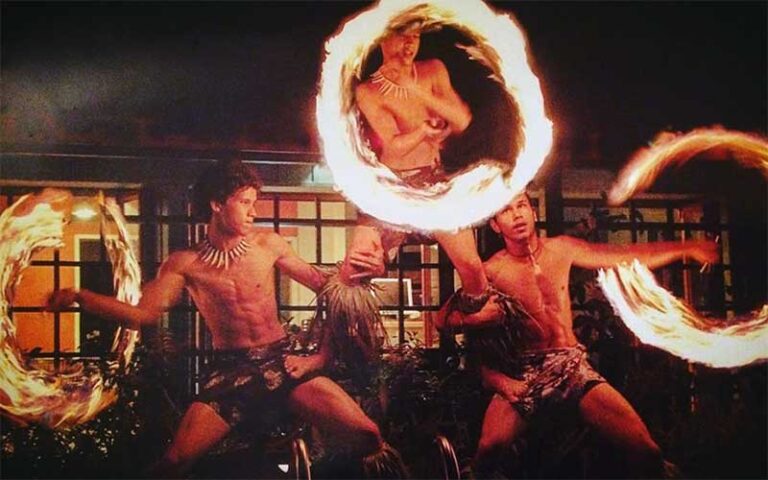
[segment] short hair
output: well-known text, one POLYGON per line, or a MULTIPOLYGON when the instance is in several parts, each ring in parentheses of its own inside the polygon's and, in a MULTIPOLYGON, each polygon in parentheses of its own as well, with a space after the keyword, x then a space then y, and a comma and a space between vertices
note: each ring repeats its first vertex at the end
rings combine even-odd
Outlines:
POLYGON ((243 163, 239 158, 218 161, 213 165, 205 169, 198 179, 193 187, 193 212, 196 216, 205 220, 209 220, 212 213, 210 205, 211 200, 223 203, 232 195, 241 189, 247 187, 254 187, 259 193, 264 185, 254 167, 243 163))
POLYGON ((393 34, 402 34, 413 29, 417 30, 421 33, 425 33, 434 32, 440 30, 442 26, 436 13, 436 7, 426 4, 422 4, 408 9, 402 12, 390 20, 385 32, 385 36, 393 34))
POLYGON ((528 200, 529 204, 533 207, 534 203, 533 204, 533 200, 527 188, 522 191, 522 192, 528 200))
POLYGON ((506 204, 491 217, 492 220, 496 218, 500 214, 505 211, 515 198, 520 195, 524 195, 527 199, 529 204, 536 214, 534 206, 533 200, 529 191, 528 187, 527 187, 518 193, 506 204))

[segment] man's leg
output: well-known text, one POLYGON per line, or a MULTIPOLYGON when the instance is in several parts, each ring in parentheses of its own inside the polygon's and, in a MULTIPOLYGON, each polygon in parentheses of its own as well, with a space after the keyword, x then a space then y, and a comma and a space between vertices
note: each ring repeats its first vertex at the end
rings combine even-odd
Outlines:
MULTIPOLYGON (((352 233, 346 256, 342 264, 340 274, 345 283, 349 284, 354 283, 349 277, 359 272, 349 261, 350 254, 357 252, 362 252, 372 254, 376 254, 382 250, 382 239, 380 233, 375 227, 367 225, 356 225, 352 233)), ((382 253, 386 255, 387 251, 382 253)))
POLYGON ((355 447, 356 453, 369 454, 376 451, 382 447, 383 441, 378 427, 363 411, 359 405, 337 384, 326 377, 316 377, 295 387, 288 398, 291 410, 308 422, 318 427, 323 433, 344 439, 350 445, 355 447))
POLYGON ((601 383, 590 390, 581 400, 579 406, 582 418, 591 427, 602 437, 626 453, 628 464, 632 471, 627 473, 632 476, 652 478, 659 478, 663 476, 664 462, 659 448, 652 438, 647 428, 639 416, 623 396, 607 383, 601 383))
POLYGON ((472 463, 472 473, 477 478, 487 478, 493 471, 496 466, 500 456, 524 430, 525 422, 515 408, 505 399, 498 395, 494 395, 485 413, 478 447, 472 463))
POLYGON ((199 458, 229 433, 230 427, 213 409, 204 403, 194 402, 186 412, 170 446, 158 464, 152 469, 151 476, 157 478, 179 478, 199 458))
POLYGON ((289 404, 292 411, 308 422, 316 426, 325 434, 344 440, 346 444, 353 447, 354 453, 363 457, 363 468, 374 476, 391 477, 405 474, 405 469, 398 454, 385 443, 378 427, 363 411, 359 405, 336 383, 325 377, 316 377, 297 386, 289 395, 289 404))
POLYGON ((488 284, 484 271, 482 262, 478 254, 477 247, 474 236, 473 230, 471 228, 461 230, 455 233, 436 232, 434 236, 446 252, 459 275, 461 279, 464 293, 473 296, 479 296, 485 292, 488 284))

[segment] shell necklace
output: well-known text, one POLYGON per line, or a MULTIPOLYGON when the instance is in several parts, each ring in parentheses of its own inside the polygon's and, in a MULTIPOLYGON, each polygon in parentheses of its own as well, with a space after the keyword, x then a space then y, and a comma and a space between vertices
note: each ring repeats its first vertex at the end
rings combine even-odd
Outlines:
MULTIPOLYGON (((371 82, 377 85, 380 93, 384 96, 394 95, 395 98, 408 99, 409 94, 408 89, 394 82, 388 78, 381 72, 381 68, 380 68, 371 75, 371 82)), ((418 76, 415 63, 412 66, 412 73, 414 82, 418 81, 418 76)))
POLYGON ((215 268, 222 268, 226 270, 230 264, 245 254, 251 247, 250 243, 244 238, 234 247, 228 250, 221 250, 212 245, 208 236, 205 237, 198 250, 198 256, 203 263, 215 268))

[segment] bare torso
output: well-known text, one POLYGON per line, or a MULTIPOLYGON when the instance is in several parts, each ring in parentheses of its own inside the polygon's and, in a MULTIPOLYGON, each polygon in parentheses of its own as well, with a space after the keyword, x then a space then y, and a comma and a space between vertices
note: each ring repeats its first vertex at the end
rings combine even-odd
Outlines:
POLYGON ((186 287, 203 317, 212 335, 214 349, 247 348, 271 343, 285 336, 285 332, 278 318, 275 295, 274 270, 277 254, 264 243, 264 234, 254 234, 249 237, 251 247, 247 253, 232 264, 225 270, 209 266, 200 261, 196 251, 192 250, 179 253, 188 257, 182 272, 185 278, 186 287))
POLYGON ((515 257, 505 249, 497 253, 487 261, 485 267, 489 280, 498 290, 519 300, 536 321, 537 327, 526 332, 522 349, 538 349, 569 346, 574 346, 577 342, 572 329, 572 316, 568 285, 572 260, 565 249, 560 247, 558 238, 540 238, 541 248, 535 257, 541 271, 537 273, 534 265, 528 257, 515 257))
MULTIPOLYGON (((380 91, 378 86, 369 79, 357 88, 364 89, 367 93, 365 101, 369 101, 391 114, 400 133, 408 133, 414 131, 430 118, 430 113, 425 104, 412 96, 404 97, 399 97, 393 93, 385 94, 380 91)), ((439 162, 439 144, 425 140, 419 144, 407 154, 402 156, 388 155, 386 149, 381 149, 377 153, 381 162, 392 170, 405 170, 434 165, 439 162)), ((429 61, 414 62, 417 75, 417 83, 419 87, 430 91, 434 90, 434 75, 429 61)), ((381 141, 377 139, 372 143, 376 144, 381 141)), ((375 131, 370 133, 375 136, 375 131)))

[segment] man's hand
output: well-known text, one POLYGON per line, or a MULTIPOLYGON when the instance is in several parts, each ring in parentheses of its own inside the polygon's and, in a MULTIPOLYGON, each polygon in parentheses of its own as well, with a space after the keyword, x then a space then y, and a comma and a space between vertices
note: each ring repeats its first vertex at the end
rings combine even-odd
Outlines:
POLYGON ((451 135, 452 131, 448 123, 444 119, 437 117, 433 117, 426 120, 422 125, 425 135, 427 141, 436 145, 440 145, 447 137, 451 135))
POLYGON ((299 379, 307 374, 320 369, 323 367, 323 361, 321 355, 300 356, 288 355, 284 361, 284 367, 289 376, 294 379, 299 379))
POLYGON ((715 263, 719 261, 719 253, 718 244, 713 241, 705 240, 707 241, 694 241, 686 243, 686 255, 692 258, 699 263, 704 264, 715 263))
POLYGON ((355 269, 355 273, 350 274, 349 277, 352 280, 357 280, 365 278, 370 278, 384 275, 386 270, 383 255, 383 250, 371 251, 361 251, 351 252, 348 257, 348 261, 355 269))
POLYGON ((498 295, 492 294, 479 311, 472 313, 463 313, 456 305, 455 296, 450 299, 442 305, 435 318, 435 327, 439 330, 449 328, 453 331, 464 332, 474 328, 500 324, 503 320, 505 313, 497 301, 498 295))
POLYGON ((78 296, 78 291, 71 288, 66 288, 52 292, 47 301, 47 310, 56 312, 66 308, 77 302, 78 296))
POLYGON ((524 395, 528 388, 527 384, 525 382, 508 377, 503 378, 505 379, 499 380, 498 393, 510 402, 517 402, 522 395, 524 395))

